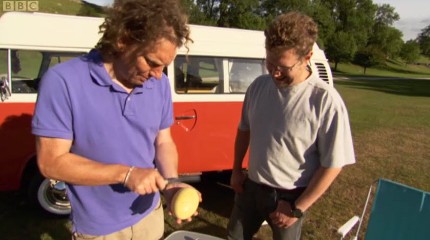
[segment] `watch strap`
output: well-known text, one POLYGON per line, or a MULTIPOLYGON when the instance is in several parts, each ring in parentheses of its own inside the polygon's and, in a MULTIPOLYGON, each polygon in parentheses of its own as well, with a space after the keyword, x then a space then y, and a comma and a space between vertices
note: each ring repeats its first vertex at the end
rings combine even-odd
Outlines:
POLYGON ((303 215, 303 211, 300 209, 296 207, 295 201, 291 201, 290 204, 291 208, 291 212, 293 216, 297 218, 301 218, 303 215))

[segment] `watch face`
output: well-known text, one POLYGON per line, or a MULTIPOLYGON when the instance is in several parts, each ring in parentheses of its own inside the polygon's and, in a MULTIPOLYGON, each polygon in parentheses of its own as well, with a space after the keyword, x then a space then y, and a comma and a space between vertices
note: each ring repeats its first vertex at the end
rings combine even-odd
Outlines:
POLYGON ((297 218, 301 218, 303 215, 302 211, 299 209, 296 209, 292 210, 292 215, 297 218))

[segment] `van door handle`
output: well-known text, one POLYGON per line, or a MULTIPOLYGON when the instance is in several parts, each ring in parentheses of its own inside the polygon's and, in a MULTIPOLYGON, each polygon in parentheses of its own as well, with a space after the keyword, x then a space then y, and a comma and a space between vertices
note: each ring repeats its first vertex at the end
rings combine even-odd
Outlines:
POLYGON ((194 119, 197 117, 195 116, 178 116, 174 118, 176 119, 174 120, 185 120, 194 119))

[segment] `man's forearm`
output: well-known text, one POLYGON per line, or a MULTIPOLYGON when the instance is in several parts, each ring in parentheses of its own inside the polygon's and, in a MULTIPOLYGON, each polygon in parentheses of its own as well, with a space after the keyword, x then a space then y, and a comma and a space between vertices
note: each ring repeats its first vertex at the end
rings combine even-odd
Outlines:
POLYGON ((234 161, 233 170, 241 170, 242 168, 243 160, 248 148, 250 139, 250 132, 248 131, 244 131, 238 130, 237 133, 235 141, 235 148, 234 161))
POLYGON ((308 185, 306 189, 301 196, 297 199, 295 203, 297 208, 302 209, 300 210, 305 211, 311 207, 327 190, 341 171, 341 168, 328 168, 320 167, 315 174, 311 180, 310 184, 308 185))
POLYGON ((175 143, 173 142, 164 142, 157 146, 156 155, 156 164, 157 168, 162 176, 166 178, 169 178, 178 177, 178 155, 175 143))
POLYGON ((129 167, 124 165, 116 164, 106 164, 98 162, 92 160, 69 152, 71 141, 62 139, 40 137, 36 137, 36 145, 38 161, 38 166, 43 176, 53 179, 63 181, 74 184, 95 186, 96 185, 103 185, 121 183, 125 177, 129 167))

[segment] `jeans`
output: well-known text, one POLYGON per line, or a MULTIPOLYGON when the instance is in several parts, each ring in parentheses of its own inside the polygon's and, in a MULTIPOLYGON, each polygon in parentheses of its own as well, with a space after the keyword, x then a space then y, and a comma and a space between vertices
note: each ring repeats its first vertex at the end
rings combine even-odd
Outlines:
POLYGON ((276 209, 278 200, 281 198, 287 201, 295 201, 305 189, 303 188, 291 191, 282 191, 266 186, 259 184, 247 179, 244 184, 244 192, 240 194, 236 193, 235 200, 230 220, 227 227, 228 235, 227 240, 251 240, 254 234, 257 233, 262 223, 266 220, 270 226, 272 230, 274 240, 299 240, 301 235, 301 229, 304 217, 300 218, 297 222, 288 228, 280 228, 271 223, 269 216, 269 214, 276 209))

